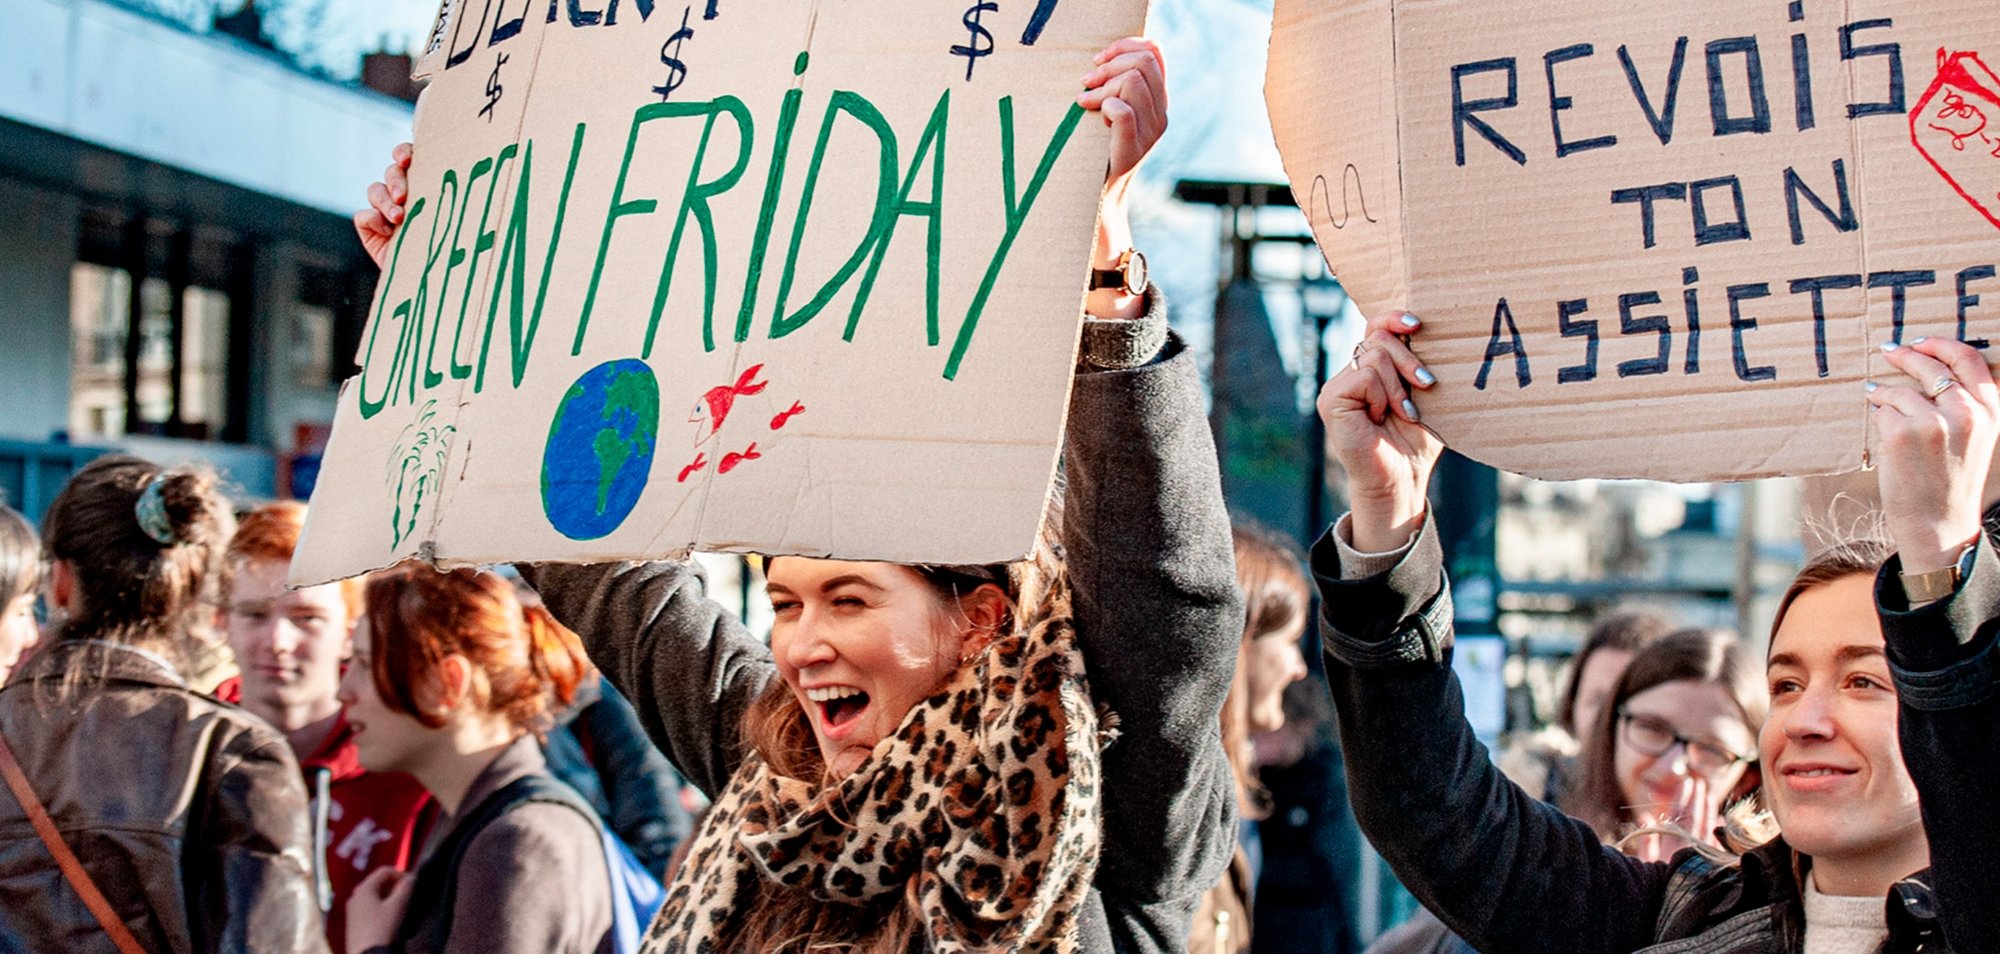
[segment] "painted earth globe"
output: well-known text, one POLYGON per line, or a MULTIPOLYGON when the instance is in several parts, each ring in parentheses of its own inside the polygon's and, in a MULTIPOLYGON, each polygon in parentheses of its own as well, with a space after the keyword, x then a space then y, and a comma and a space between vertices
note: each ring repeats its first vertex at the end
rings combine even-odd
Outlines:
POLYGON ((659 385, 649 366, 640 360, 625 359, 605 363, 588 371, 564 394, 551 423, 542 465, 541 490, 544 511, 553 528, 572 540, 593 540, 609 535, 625 522, 637 505, 649 481, 657 443, 659 419, 659 385))

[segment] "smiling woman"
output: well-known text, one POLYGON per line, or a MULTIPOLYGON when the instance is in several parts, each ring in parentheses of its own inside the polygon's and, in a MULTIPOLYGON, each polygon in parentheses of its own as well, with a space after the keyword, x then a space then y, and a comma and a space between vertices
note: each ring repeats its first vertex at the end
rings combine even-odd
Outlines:
MULTIPOLYGON (((1821 557, 1804 571, 1783 600, 1766 669, 1771 710, 1756 741, 1765 797, 1779 834, 1733 857, 1687 847, 1665 861, 1630 857, 1602 844, 1589 826, 1535 800, 1500 777, 1462 715, 1461 690, 1448 665, 1452 635, 1448 581, 1424 494, 1442 444, 1416 424, 1405 395, 1423 386, 1405 341, 1422 323, 1395 312, 1371 321, 1370 351, 1323 392, 1319 406, 1349 474, 1355 506, 1314 552, 1326 625, 1327 658, 1357 821, 1398 875, 1443 921, 1480 951, 1764 951, 1821 954, 1987 951, 2000 934, 1989 867, 2000 850, 2000 784, 1993 771, 2000 709, 2000 572, 1980 525, 1981 494, 2000 434, 2000 394, 1983 355, 1962 342, 1926 339, 1882 347, 1899 379, 1867 386, 1880 446, 1877 475, 1888 547, 1854 547, 1821 557)), ((1747 732, 1730 739, 1730 700, 1706 679, 1669 681, 1626 698, 1600 725, 1633 751, 1615 760, 1629 800, 1662 800, 1662 760, 1684 763, 1723 787, 1746 760, 1747 732)))
MULTIPOLYGON (((1013 622, 1013 606, 1022 589, 1007 565, 956 568, 795 559, 773 559, 768 565, 769 592, 775 617, 770 643, 782 681, 752 708, 751 725, 782 725, 803 721, 811 727, 818 758, 789 759, 778 770, 794 777, 848 777, 884 739, 893 735, 905 716, 1013 622)), ((766 736, 777 745, 759 748, 778 757, 787 748, 781 731, 766 736)))

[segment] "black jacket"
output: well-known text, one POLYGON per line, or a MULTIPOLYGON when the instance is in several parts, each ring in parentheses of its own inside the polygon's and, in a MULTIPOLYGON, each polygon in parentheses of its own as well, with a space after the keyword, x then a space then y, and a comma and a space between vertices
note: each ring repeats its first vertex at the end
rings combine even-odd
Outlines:
MULTIPOLYGON (((1495 768, 1464 717, 1461 687, 1451 670, 1452 606, 1434 526, 1425 526, 1412 549, 1390 570, 1372 578, 1345 581, 1331 532, 1313 548, 1313 572, 1323 597, 1324 646, 1357 820, 1371 841, 1418 898, 1478 949, 1489 952, 1656 952, 1792 954, 1803 949, 1800 877, 1807 861, 1779 841, 1751 853, 1738 865, 1717 868, 1688 850, 1667 863, 1645 863, 1601 844, 1591 828, 1518 789, 1495 768)), ((2000 659, 1992 648, 2000 606, 2000 566, 1984 544, 1972 574, 1956 595, 1909 613, 1892 560, 1877 583, 1877 599, 1899 694, 1901 745, 1922 799, 1934 867, 1899 884, 1889 899, 1890 951, 1979 952, 2000 950, 2000 903, 1982 867, 2000 856, 2000 788, 1992 767, 2000 762, 1995 695, 2000 686, 2000 659)))
MULTIPOLYGON (((285 738, 258 718, 188 688, 166 661, 119 644, 63 641, 50 646, 15 673, 0 695, 0 727, 45 808, 95 883, 147 951, 169 954, 192 952, 324 952, 327 946, 309 867, 307 797, 298 765, 285 738), (77 681, 68 694, 57 691, 66 676, 77 681)), ((11 794, 0 791, 0 949, 14 951, 110 952, 115 947, 71 889, 11 794)))

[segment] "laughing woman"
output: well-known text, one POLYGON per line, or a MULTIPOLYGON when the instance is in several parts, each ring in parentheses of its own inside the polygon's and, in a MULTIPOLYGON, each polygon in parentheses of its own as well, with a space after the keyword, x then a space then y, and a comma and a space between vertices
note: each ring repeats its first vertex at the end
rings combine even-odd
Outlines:
MULTIPOLYGON (((1184 945, 1195 904, 1229 864, 1234 841, 1234 784, 1216 727, 1230 683, 1242 618, 1232 572, 1231 539, 1193 356, 1168 334, 1161 301, 1131 287, 1093 292, 1067 435, 1065 521, 1029 562, 991 566, 913 566, 782 557, 767 568, 776 623, 768 647, 708 596, 700 570, 683 563, 525 569, 554 612, 584 637, 591 658, 636 706, 648 731, 691 782, 716 798, 648 939, 654 951, 1177 951, 1184 945)), ((1110 176, 1095 257, 1108 269, 1130 244, 1122 200, 1136 165, 1165 128, 1166 91, 1157 47, 1133 38, 1103 52, 1080 100, 1112 129, 1110 176)), ((381 247, 405 189, 402 154, 357 222, 370 247, 381 247)))
MULTIPOLYGON (((1314 570, 1324 596, 1325 647, 1357 820, 1416 896, 1480 951, 1955 953, 2000 950, 2000 920, 1989 869, 2000 848, 2000 786, 1991 767, 2000 756, 2000 670, 1994 645, 2000 626, 2000 567, 1980 532, 1980 496, 2000 432, 2000 397, 1983 355, 1958 341, 1923 340, 1884 348, 1896 379, 1868 385, 1881 442, 1876 460, 1885 525, 1896 552, 1856 545, 1817 559, 1800 574, 1781 603, 1764 671, 1771 704, 1756 745, 1776 837, 1721 862, 1691 847, 1661 863, 1630 857, 1600 843, 1590 827, 1531 797, 1498 774, 1463 717, 1462 691, 1450 668, 1452 605, 1424 492, 1442 445, 1420 425, 1412 398, 1432 380, 1399 336, 1417 333, 1419 321, 1398 314, 1377 322, 1354 366, 1327 385, 1319 404, 1348 475, 1354 507, 1314 549, 1314 570)), ((1681 758, 1700 745, 1677 729, 1645 744, 1681 758)))

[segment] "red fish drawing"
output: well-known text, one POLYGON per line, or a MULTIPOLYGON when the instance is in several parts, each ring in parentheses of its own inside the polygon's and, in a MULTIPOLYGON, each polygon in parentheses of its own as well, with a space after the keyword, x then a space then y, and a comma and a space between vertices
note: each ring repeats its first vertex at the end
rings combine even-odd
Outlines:
POLYGON ((699 445, 719 432, 729 415, 737 398, 759 394, 766 389, 768 382, 753 380, 762 372, 764 365, 757 364, 744 371, 735 384, 715 387, 706 392, 694 408, 688 420, 698 425, 695 444, 699 445))
POLYGON ((790 408, 780 413, 771 420, 770 428, 775 431, 783 428, 789 423, 791 419, 805 412, 806 408, 801 403, 795 402, 790 408))
POLYGON ((726 475, 746 461, 758 460, 762 459, 757 450, 757 445, 753 442, 741 453, 733 452, 725 455, 718 466, 718 473, 726 475))
POLYGON ((1974 52, 1951 52, 1941 48, 1938 55, 1939 75, 1909 116, 1913 143, 1951 188, 1996 226, 2000 228, 2000 77, 1974 52))
POLYGON ((692 475, 705 469, 708 463, 705 454, 698 453, 694 461, 680 471, 678 483, 686 483, 692 475))

